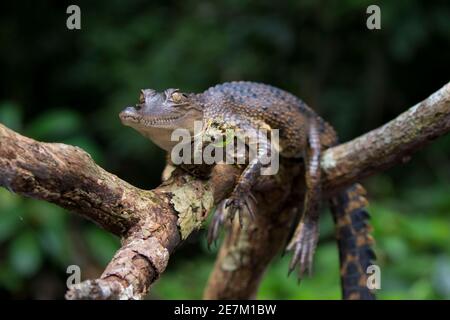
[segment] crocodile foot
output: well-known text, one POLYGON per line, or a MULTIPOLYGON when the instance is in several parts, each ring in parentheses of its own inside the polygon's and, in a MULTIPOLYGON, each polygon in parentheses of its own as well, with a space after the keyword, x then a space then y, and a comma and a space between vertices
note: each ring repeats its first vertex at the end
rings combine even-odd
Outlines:
POLYGON ((217 240, 219 234, 220 228, 228 218, 231 222, 237 214, 241 228, 243 224, 243 214, 246 213, 253 219, 255 210, 256 203, 256 199, 252 193, 250 192, 243 193, 234 191, 229 198, 222 201, 216 209, 209 228, 208 233, 208 247, 217 240))
POLYGON ((318 222, 307 222, 301 221, 298 226, 295 233, 287 247, 286 250, 293 251, 293 256, 290 263, 289 268, 289 274, 294 270, 298 263, 299 266, 298 273, 299 281, 307 271, 311 276, 312 270, 313 259, 318 240, 319 231, 318 230, 318 222))

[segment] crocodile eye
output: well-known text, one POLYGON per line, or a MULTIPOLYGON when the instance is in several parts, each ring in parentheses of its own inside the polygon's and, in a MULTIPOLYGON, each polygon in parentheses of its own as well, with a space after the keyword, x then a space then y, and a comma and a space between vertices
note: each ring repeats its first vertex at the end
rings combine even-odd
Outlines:
POLYGON ((171 98, 173 102, 177 103, 181 102, 182 98, 183 98, 183 94, 178 92, 174 92, 173 94, 172 92, 171 98))
POLYGON ((141 90, 139 99, 139 103, 141 104, 145 103, 145 95, 143 90, 141 90))

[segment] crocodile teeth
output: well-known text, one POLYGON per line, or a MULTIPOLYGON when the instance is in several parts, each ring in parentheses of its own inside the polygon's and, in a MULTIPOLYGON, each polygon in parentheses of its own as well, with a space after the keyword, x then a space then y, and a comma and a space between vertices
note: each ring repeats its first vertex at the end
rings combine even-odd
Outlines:
POLYGON ((159 119, 147 120, 143 120, 144 125, 150 125, 165 124, 169 123, 175 120, 179 119, 179 117, 170 117, 168 118, 159 119))

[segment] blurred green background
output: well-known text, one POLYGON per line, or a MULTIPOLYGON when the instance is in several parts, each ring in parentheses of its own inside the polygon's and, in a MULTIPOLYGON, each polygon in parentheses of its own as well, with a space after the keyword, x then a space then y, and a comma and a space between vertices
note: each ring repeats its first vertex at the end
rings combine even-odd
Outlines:
MULTIPOLYGON (((326 1, 269 1, 265 0, 177 1, 102 0, 98 1, 3 1, 0 5, 0 122, 25 135, 44 141, 56 141, 77 145, 87 150, 100 165, 139 187, 152 188, 158 185, 164 162, 164 153, 131 129, 121 126, 117 114, 126 105, 136 103, 141 88, 163 89, 172 86, 187 91, 201 91, 217 83, 233 80, 249 80, 269 83, 292 92, 302 98, 335 126, 342 140, 346 141, 386 122, 444 85, 449 80, 450 32, 450 13, 448 1, 358 1, 354 0, 326 1), (371 31, 366 28, 366 6, 375 3, 381 7, 383 30, 371 31), (81 31, 69 31, 66 27, 66 7, 73 2, 81 7, 81 31)), ((378 294, 380 299, 450 299, 450 136, 446 136, 423 149, 408 163, 363 181, 369 191, 378 259, 381 269, 382 288, 378 294)), ((0 298, 64 298, 67 265, 80 265, 83 279, 97 277, 118 247, 118 240, 95 226, 51 204, 20 197, 0 188, 0 298)), ((328 299, 340 297, 337 254, 330 215, 325 215, 321 223, 322 233, 315 263, 315 275, 298 286, 296 279, 286 277, 289 257, 274 259, 257 297, 271 299, 328 299)), ((171 259, 168 269, 152 290, 150 298, 200 298, 217 250, 207 251, 204 230, 189 239, 171 259)))

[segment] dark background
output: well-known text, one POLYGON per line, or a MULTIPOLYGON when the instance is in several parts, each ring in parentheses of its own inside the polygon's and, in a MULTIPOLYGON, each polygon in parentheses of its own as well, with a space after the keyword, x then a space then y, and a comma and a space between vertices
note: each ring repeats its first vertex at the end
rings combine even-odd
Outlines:
MULTIPOLYGON (((82 147, 105 169, 142 188, 152 188, 158 185, 164 162, 163 152, 131 129, 120 125, 118 113, 125 105, 137 103, 140 88, 164 89, 169 87, 198 92, 223 81, 248 80, 269 83, 298 95, 337 128, 343 142, 379 126, 428 96, 449 81, 450 31, 450 13, 448 1, 258 1, 236 0, 206 1, 100 1, 3 1, 0 7, 0 122, 21 133, 39 140, 64 142, 82 147), (366 9, 371 3, 381 6, 382 30, 366 29, 366 9), (69 4, 78 4, 81 9, 81 30, 68 30, 66 9, 69 4)), ((383 299, 450 299, 450 136, 445 136, 422 150, 409 162, 363 182, 369 188, 378 261, 382 272, 382 287, 378 296, 383 299)), ((51 204, 19 197, 0 189, 0 298, 62 298, 65 290, 66 269, 69 264, 80 265, 83 279, 97 277, 118 246, 118 240, 91 224, 51 204)), ((296 279, 286 277, 289 257, 275 258, 259 291, 259 298, 295 299, 300 298, 339 298, 338 262, 331 220, 327 213, 322 220, 322 232, 315 263, 315 275, 298 286, 296 279)), ((216 252, 206 250, 204 232, 191 238, 172 258, 167 271, 152 291, 151 298, 200 298, 216 252)))

